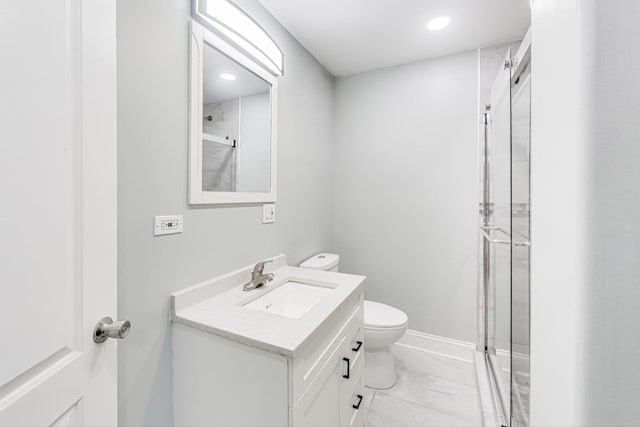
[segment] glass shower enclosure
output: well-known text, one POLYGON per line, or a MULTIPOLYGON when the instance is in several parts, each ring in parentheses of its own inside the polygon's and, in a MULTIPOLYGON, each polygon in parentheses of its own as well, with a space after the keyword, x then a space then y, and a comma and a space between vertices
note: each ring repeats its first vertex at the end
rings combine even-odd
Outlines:
POLYGON ((485 389, 494 410, 492 423, 507 426, 528 426, 529 402, 529 308, 530 238, 530 123, 531 88, 530 48, 522 46, 513 59, 510 49, 504 61, 504 68, 500 71, 492 88, 484 116, 484 136, 480 144, 481 194, 479 230, 480 245, 479 328, 477 349, 482 359, 479 363, 486 372, 487 383, 485 389))

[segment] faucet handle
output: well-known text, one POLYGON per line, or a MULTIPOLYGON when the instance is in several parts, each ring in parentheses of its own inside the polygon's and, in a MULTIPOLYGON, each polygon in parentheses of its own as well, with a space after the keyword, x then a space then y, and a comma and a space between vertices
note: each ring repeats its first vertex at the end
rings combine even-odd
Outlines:
POLYGON ((262 274, 264 270, 265 264, 272 262, 274 261, 272 260, 266 260, 264 261, 258 262, 254 267, 254 272, 260 274, 262 274))

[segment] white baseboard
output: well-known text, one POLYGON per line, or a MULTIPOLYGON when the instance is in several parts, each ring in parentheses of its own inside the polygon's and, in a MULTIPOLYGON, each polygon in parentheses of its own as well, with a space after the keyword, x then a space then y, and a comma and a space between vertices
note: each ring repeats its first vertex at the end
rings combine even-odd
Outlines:
POLYGON ((469 363, 473 363, 476 346, 471 343, 443 337, 424 333, 412 330, 408 330, 405 334, 396 344, 402 346, 419 350, 456 359, 469 363))

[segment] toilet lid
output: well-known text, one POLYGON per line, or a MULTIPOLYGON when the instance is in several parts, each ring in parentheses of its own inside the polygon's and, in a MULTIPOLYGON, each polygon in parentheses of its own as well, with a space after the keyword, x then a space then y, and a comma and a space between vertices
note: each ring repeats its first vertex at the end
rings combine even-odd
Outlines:
POLYGON ((395 328, 403 326, 408 322, 408 316, 403 312, 395 308, 381 303, 364 300, 364 327, 383 328, 395 328))

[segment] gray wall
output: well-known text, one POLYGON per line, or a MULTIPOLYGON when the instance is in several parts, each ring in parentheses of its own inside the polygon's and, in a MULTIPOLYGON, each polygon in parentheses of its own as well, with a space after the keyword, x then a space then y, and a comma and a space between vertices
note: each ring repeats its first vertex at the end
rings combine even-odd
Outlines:
POLYGON ((475 342, 478 191, 477 150, 477 84, 478 76, 477 51, 360 74, 336 80, 335 111, 336 164, 335 173, 335 246, 341 256, 341 271, 368 275, 366 297, 396 306, 408 314, 410 329, 461 340, 475 342))
POLYGON ((249 192, 268 192, 270 185, 270 140, 271 118, 270 113, 271 99, 269 91, 264 93, 242 96, 241 102, 240 137, 242 141, 238 147, 239 171, 238 181, 240 191, 249 192))
POLYGON ((331 131, 333 78, 254 0, 239 2, 276 40, 285 53, 286 76, 281 79, 279 117, 279 197, 277 205, 277 224, 261 225, 261 206, 190 208, 187 204, 188 62, 189 0, 119 0, 118 5, 118 220, 118 269, 119 317, 129 319, 133 325, 132 333, 119 347, 119 421, 121 425, 168 425, 172 423, 171 394, 171 340, 169 318, 169 293, 283 251, 294 264, 317 252, 331 248, 333 226, 332 222, 331 131), (184 214, 184 232, 180 235, 152 238, 152 218, 162 214, 184 214))
POLYGON ((640 2, 633 0, 569 0, 558 2, 533 1, 531 196, 531 425, 640 426, 640 285, 640 169, 637 164, 640 157, 640 59, 638 53, 640 2))

